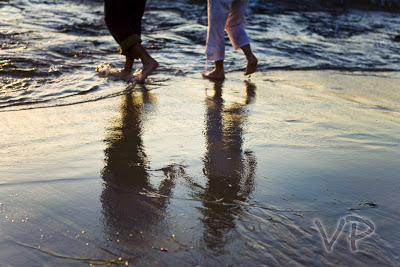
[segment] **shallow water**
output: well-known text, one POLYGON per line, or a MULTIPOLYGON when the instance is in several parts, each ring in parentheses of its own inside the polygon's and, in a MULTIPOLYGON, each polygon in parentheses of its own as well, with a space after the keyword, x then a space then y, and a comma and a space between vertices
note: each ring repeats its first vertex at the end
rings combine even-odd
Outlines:
POLYGON ((297 9, 290 5, 270 6, 261 1, 252 3, 249 10, 248 32, 253 41, 252 46, 261 62, 260 71, 249 79, 243 78, 244 56, 227 48, 227 80, 223 83, 214 83, 198 78, 204 67, 204 45, 206 30, 206 7, 202 1, 177 1, 149 1, 144 21, 144 42, 161 66, 144 87, 100 77, 95 70, 97 65, 109 63, 116 68, 122 67, 123 60, 102 21, 101 2, 81 1, 60 2, 56 1, 0 1, 1 57, 0 126, 0 258, 3 265, 74 265, 100 262, 82 258, 119 259, 132 265, 286 265, 400 265, 398 223, 400 219, 398 189, 400 142, 399 43, 394 41, 399 20, 398 13, 349 9, 297 9), (375 233, 357 242, 358 252, 352 252, 346 238, 351 230, 348 223, 330 254, 325 249, 314 220, 321 220, 331 237, 340 218, 351 214, 370 220, 375 226, 375 233), (16 243, 20 242, 67 256, 62 258, 16 243))

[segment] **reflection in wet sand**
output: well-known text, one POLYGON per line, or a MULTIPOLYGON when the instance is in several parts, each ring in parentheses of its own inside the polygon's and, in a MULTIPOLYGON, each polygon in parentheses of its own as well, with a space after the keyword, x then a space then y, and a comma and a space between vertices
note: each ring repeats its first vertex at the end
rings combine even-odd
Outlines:
POLYGON ((235 218, 241 211, 241 206, 234 206, 214 204, 209 203, 215 201, 227 203, 235 203, 247 200, 253 189, 256 164, 256 158, 252 151, 243 151, 242 147, 243 141, 243 125, 246 119, 246 104, 250 104, 255 98, 255 85, 246 81, 247 95, 245 103, 234 103, 229 106, 225 106, 222 96, 222 90, 223 84, 220 82, 214 82, 214 96, 207 96, 205 100, 206 112, 205 116, 206 124, 205 136, 206 140, 206 151, 204 159, 203 171, 208 180, 204 191, 198 193, 198 197, 202 199, 204 208, 201 208, 201 212, 205 218, 201 219, 204 229, 203 239, 207 247, 217 252, 224 249, 225 244, 230 241, 226 236, 230 230, 235 229, 235 218))
POLYGON ((169 202, 169 198, 151 198, 140 194, 144 192, 150 192, 170 196, 175 184, 175 176, 170 172, 178 172, 182 170, 171 167, 163 169, 166 178, 156 187, 150 183, 149 164, 142 138, 146 113, 154 107, 155 98, 149 91, 144 91, 125 95, 121 110, 121 120, 112 121, 113 125, 107 129, 105 157, 105 166, 102 172, 104 184, 101 200, 103 211, 103 221, 108 240, 112 242, 118 242, 118 249, 124 246, 128 253, 139 252, 144 248, 143 244, 148 244, 153 240, 152 235, 157 235, 164 228, 162 222, 165 217, 165 210, 169 202))
MULTIPOLYGON (((151 182, 150 164, 143 141, 144 124, 149 120, 145 117, 154 107, 156 99, 148 90, 125 95, 121 109, 121 118, 112 121, 111 126, 107 130, 105 156, 105 164, 102 174, 104 185, 101 200, 103 215, 104 231, 112 245, 112 251, 125 252, 128 256, 133 256, 148 254, 149 244, 160 244, 160 237, 170 236, 167 209, 173 189, 179 177, 185 176, 182 168, 170 166, 161 169, 165 177, 158 186, 154 186, 151 182), (148 197, 141 193, 148 192, 160 197, 148 197)), ((255 85, 246 81, 247 96, 243 103, 236 103, 226 106, 222 97, 222 83, 215 83, 213 96, 206 97, 205 101, 206 113, 206 150, 203 162, 203 171, 207 181, 206 185, 201 191, 196 190, 193 197, 203 203, 199 209, 202 216, 200 221, 203 226, 203 233, 200 239, 201 247, 215 251, 215 253, 224 248, 229 240, 226 235, 232 230, 236 228, 235 219, 242 209, 241 205, 221 205, 221 203, 238 203, 246 200, 253 190, 256 164, 256 159, 252 151, 243 151, 243 126, 247 117, 246 106, 255 100, 255 85)))

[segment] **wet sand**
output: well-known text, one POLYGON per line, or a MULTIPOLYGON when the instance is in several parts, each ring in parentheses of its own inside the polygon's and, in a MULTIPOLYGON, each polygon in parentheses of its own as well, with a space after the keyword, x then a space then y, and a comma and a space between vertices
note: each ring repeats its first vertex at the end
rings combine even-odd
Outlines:
POLYGON ((90 101, 79 102, 79 94, 72 104, 23 110, 0 110, 0 176, 0 257, 2 264, 14 266, 30 265, 41 266, 99 264, 94 259, 120 260, 120 264, 173 266, 258 265, 347 265, 358 266, 376 264, 395 266, 400 264, 398 222, 400 218, 398 197, 400 140, 400 76, 398 72, 279 71, 259 72, 248 79, 235 71, 228 73, 225 83, 215 83, 201 79, 199 75, 177 76, 164 74, 160 70, 145 86, 129 86, 119 81, 106 81, 115 94, 90 101), (374 233, 357 242, 357 252, 352 252, 347 239, 350 229, 347 224, 330 254, 326 251, 315 223, 317 218, 323 223, 330 238, 340 218, 351 214, 370 220, 375 226, 374 233), (45 250, 64 255, 50 255, 45 250), (41 251, 28 246, 40 247, 41 251))

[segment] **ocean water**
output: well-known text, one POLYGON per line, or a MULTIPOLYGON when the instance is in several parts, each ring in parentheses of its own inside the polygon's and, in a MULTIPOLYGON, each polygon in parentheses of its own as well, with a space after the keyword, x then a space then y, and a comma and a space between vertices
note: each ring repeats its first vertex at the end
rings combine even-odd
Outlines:
MULTIPOLYGON (((226 81, 215 83, 199 78, 205 67, 206 1, 192 0, 163 1, 149 0, 143 23, 143 43, 161 65, 142 87, 98 75, 97 65, 111 66, 110 71, 123 67, 123 60, 103 21, 102 1, 66 1, 0 0, 0 266, 62 266, 114 264, 175 266, 256 265, 283 266, 364 266, 369 265, 396 266, 400 264, 398 223, 400 216, 398 195, 400 166, 400 69, 399 14, 397 1, 306 1, 251 1, 248 11, 247 30, 260 64, 258 72, 248 79, 243 76, 245 61, 242 54, 232 49, 227 38, 226 81), (352 229, 348 221, 329 252, 326 248, 315 220, 321 221, 331 239, 341 219, 353 216, 372 222, 375 232, 356 243, 357 251, 352 251, 349 239, 352 229)), ((366 230, 366 224, 358 222, 356 235, 366 230)))

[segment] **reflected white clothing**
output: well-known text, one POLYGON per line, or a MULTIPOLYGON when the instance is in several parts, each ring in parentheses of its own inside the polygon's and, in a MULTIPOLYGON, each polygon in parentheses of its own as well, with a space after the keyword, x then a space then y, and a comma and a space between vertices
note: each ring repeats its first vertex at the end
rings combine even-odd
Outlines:
POLYGON ((225 59, 225 38, 224 31, 226 31, 232 44, 234 49, 236 50, 250 43, 244 28, 245 24, 245 15, 248 3, 248 0, 208 0, 208 24, 207 37, 206 52, 207 60, 217 61, 225 59))

